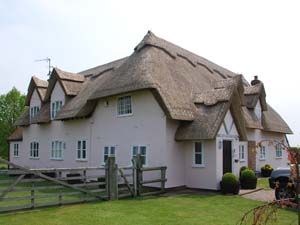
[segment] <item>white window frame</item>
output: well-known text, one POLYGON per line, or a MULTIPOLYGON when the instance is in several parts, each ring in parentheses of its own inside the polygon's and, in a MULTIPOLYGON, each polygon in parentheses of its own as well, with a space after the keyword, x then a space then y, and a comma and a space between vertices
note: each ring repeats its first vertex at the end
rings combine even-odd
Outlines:
POLYGON ((239 146, 239 158, 240 162, 245 162, 245 145, 241 144, 239 146))
POLYGON ((120 117, 125 116, 129 116, 133 115, 132 104, 133 106, 132 101, 132 96, 130 95, 125 95, 123 96, 119 96, 117 99, 117 116, 120 117), (129 104, 125 102, 120 102, 123 101, 121 100, 126 101, 126 98, 129 98, 130 100, 130 104, 129 104), (126 107, 130 107, 130 109, 126 109, 126 107), (129 112, 126 112, 127 111, 129 112))
POLYGON ((33 142, 30 142, 30 147, 29 158, 32 159, 39 159, 39 142, 35 141, 31 141, 33 142))
POLYGON ((79 161, 86 161, 88 160, 87 153, 87 141, 86 139, 82 139, 77 141, 76 152, 76 160, 79 161), (85 152, 85 157, 83 157, 83 152, 85 152), (84 145, 82 144, 85 143, 85 148, 83 148, 84 145), (80 146, 79 144, 80 142, 80 146))
POLYGON ((148 165, 148 161, 149 149, 148 145, 144 145, 146 144, 142 145, 132 145, 131 150, 131 157, 132 159, 135 155, 136 157, 136 154, 134 154, 134 148, 137 148, 137 154, 140 154, 142 158, 143 157, 145 158, 143 166, 147 166, 148 165), (145 147, 146 154, 142 154, 141 152, 141 148, 144 148, 145 147))
POLYGON ((116 157, 116 145, 107 145, 103 147, 102 158, 102 165, 105 165, 105 156, 107 155, 107 157, 111 157, 112 156, 116 157), (106 154, 105 153, 105 148, 108 148, 108 154, 106 154), (112 155, 112 150, 114 147, 114 152, 112 155))
POLYGON ((40 107, 38 106, 34 106, 30 107, 30 119, 32 119, 38 115, 40 111, 40 107))
POLYGON ((276 151, 275 155, 277 159, 281 159, 283 157, 282 154, 282 147, 280 143, 277 143, 275 146, 276 151))
POLYGON ((14 143, 13 146, 13 156, 16 158, 20 157, 19 156, 19 143, 14 143))
POLYGON ((51 143, 50 159, 53 160, 63 160, 64 158, 65 143, 63 141, 59 140, 53 140, 51 143))
POLYGON ((265 146, 261 146, 259 150, 259 160, 266 160, 266 147, 265 146))
POLYGON ((204 155, 204 146, 203 142, 195 142, 193 144, 193 167, 205 167, 204 160, 205 160, 204 155), (202 158, 202 162, 199 164, 200 163, 196 163, 196 154, 200 154, 202 156, 201 160, 202 158), (201 144, 201 152, 196 152, 196 144, 198 144, 196 143, 201 144))
POLYGON ((55 118, 57 114, 63 106, 63 101, 61 100, 56 100, 58 101, 53 101, 51 104, 51 118, 52 120, 55 119, 55 118))

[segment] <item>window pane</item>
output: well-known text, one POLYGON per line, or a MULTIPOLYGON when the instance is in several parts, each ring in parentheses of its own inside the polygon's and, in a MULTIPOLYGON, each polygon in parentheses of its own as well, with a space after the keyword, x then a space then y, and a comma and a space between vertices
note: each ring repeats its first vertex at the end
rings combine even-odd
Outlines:
POLYGON ((82 141, 82 149, 86 149, 86 141, 84 141, 86 140, 82 141))
POLYGON ((77 149, 80 150, 81 148, 81 141, 78 141, 77 144, 77 149))
POLYGON ((136 156, 138 153, 138 146, 133 146, 133 156, 136 156))
POLYGON ((107 155, 109 154, 109 147, 104 147, 104 154, 107 155))
POLYGON ((195 152, 202 152, 202 143, 200 142, 196 142, 195 145, 195 152))
POLYGON ((82 153, 82 159, 86 159, 86 150, 83 150, 82 153))
POLYGON ((140 146, 140 154, 142 155, 146 155, 146 146, 140 146))
POLYGON ((105 163, 108 158, 108 155, 104 155, 104 161, 105 163))
POLYGON ((145 156, 141 156, 141 160, 143 166, 144 165, 146 164, 146 157, 145 156))
POLYGON ((80 159, 81 159, 81 151, 79 149, 77 152, 77 158, 80 159))
POLYGON ((200 154, 196 153, 195 156, 195 164, 202 164, 202 154, 200 154))
POLYGON ((110 153, 111 156, 114 156, 115 154, 115 147, 113 146, 111 146, 110 153))

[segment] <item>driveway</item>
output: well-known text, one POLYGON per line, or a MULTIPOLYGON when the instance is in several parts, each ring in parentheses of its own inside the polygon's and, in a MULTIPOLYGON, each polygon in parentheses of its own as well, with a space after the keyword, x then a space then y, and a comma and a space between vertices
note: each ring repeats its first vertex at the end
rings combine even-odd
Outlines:
POLYGON ((240 196, 242 196, 242 197, 254 200, 256 200, 264 202, 270 202, 274 200, 275 200, 275 195, 274 190, 256 189, 258 190, 241 190, 240 192, 240 196))

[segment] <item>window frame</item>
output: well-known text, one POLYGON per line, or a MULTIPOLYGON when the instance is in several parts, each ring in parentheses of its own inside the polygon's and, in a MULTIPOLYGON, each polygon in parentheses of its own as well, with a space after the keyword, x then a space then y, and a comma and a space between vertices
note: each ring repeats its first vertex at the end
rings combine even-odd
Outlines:
POLYGON ((19 156, 19 143, 13 143, 13 156, 14 158, 18 158, 19 156))
POLYGON ((282 147, 280 143, 277 143, 275 146, 275 158, 278 159, 282 159, 283 158, 282 151, 282 147), (278 154, 280 151, 280 156, 278 156, 278 154))
POLYGON ((34 141, 30 142, 30 148, 29 155, 29 159, 38 159, 40 158, 39 149, 39 142, 37 141, 34 141))
POLYGON ((205 153, 204 148, 204 143, 202 142, 194 142, 193 145, 193 167, 197 167, 201 168, 205 167, 205 162, 204 151, 205 153), (199 164, 200 163, 196 163, 196 154, 202 154, 201 155, 201 163, 199 164), (196 144, 201 144, 201 152, 199 153, 200 152, 196 152, 196 144))
POLYGON ((137 153, 138 154, 142 155, 140 156, 143 157, 145 158, 144 162, 146 163, 142 164, 142 166, 148 166, 148 158, 149 152, 148 154, 149 150, 149 145, 143 144, 135 144, 131 146, 131 159, 135 156, 137 155, 132 151, 134 151, 134 147, 137 147, 138 148, 137 153), (141 154, 141 147, 145 147, 146 152, 145 156, 144 154, 141 154))
POLYGON ((239 147, 239 161, 241 162, 245 162, 246 161, 245 152, 245 145, 244 144, 240 144, 239 147))
POLYGON ((114 156, 116 159, 116 152, 117 146, 115 145, 106 145, 103 147, 102 158, 102 165, 105 165, 106 161, 105 163, 105 154, 106 156, 105 152, 105 148, 106 148, 110 149, 108 151, 107 157, 114 156), (111 149, 114 148, 114 154, 111 154, 111 149))
POLYGON ((64 160, 64 152, 66 148, 66 143, 61 140, 55 140, 51 141, 50 155, 50 159, 52 160, 56 160, 60 161, 64 160), (55 146, 55 148, 60 146, 62 148, 60 149, 53 149, 53 146, 55 146), (58 153, 60 152, 60 157, 55 157, 55 155, 59 155, 58 153), (57 145, 56 147, 56 143, 60 143, 57 145))
POLYGON ((51 119, 53 120, 55 119, 57 114, 61 109, 63 106, 63 101, 61 100, 58 100, 51 102, 51 119))
POLYGON ((266 150, 265 146, 260 146, 259 153, 259 160, 266 160, 266 150))
POLYGON ((38 115, 40 111, 40 107, 38 106, 31 106, 30 109, 30 119, 33 119, 34 118, 38 115))
MULTIPOLYGON (((132 95, 124 95, 117 97, 117 103, 116 101, 117 107, 117 117, 132 116, 133 114, 133 106, 132 95), (120 102, 118 102, 122 99, 124 99, 125 98, 130 98, 130 111, 129 113, 123 112, 125 113, 120 112, 120 102)), ((126 111, 126 108, 124 108, 124 111, 126 111)), ((123 106, 126 107, 126 106, 127 105, 123 106)))
POLYGON ((88 161, 87 150, 88 149, 87 144, 87 139, 79 139, 81 140, 77 140, 76 151, 76 161, 88 161), (83 149, 83 142, 85 142, 85 149, 83 149), (83 154, 81 153, 85 152, 85 158, 82 157, 83 154), (78 153, 80 152, 80 157, 78 157, 78 153), (80 149, 78 144, 78 143, 80 143, 80 149))

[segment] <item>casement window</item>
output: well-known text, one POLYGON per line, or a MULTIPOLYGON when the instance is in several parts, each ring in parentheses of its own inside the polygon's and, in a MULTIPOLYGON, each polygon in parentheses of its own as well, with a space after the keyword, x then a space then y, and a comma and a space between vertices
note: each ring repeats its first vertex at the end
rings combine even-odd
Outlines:
POLYGON ((135 156, 139 154, 141 157, 142 165, 147 165, 147 146, 143 145, 136 145, 132 146, 132 156, 135 156))
POLYGON ((117 111, 118 115, 131 115, 132 113, 132 103, 131 96, 121 96, 123 97, 119 97, 117 101, 117 111))
POLYGON ((265 146, 261 146, 260 148, 259 155, 259 159, 261 160, 265 160, 266 158, 266 153, 265 146))
POLYGON ((39 143, 37 142, 31 142, 30 145, 30 158, 37 159, 39 158, 39 143))
POLYGON ((203 146, 202 142, 195 142, 194 149, 193 165, 196 166, 204 166, 204 153, 203 146))
POLYGON ((245 161, 245 146, 243 145, 239 145, 239 160, 241 161, 245 161))
POLYGON ((114 146, 105 146, 103 152, 103 159, 102 163, 105 164, 105 163, 108 158, 108 157, 113 156, 115 156, 116 152, 116 147, 114 146))
POLYGON ((56 102, 52 102, 51 109, 51 117, 53 120, 56 116, 57 112, 61 109, 63 105, 62 101, 54 101, 56 102))
POLYGON ((62 160, 63 158, 63 151, 65 148, 65 144, 61 141, 59 141, 55 140, 57 141, 52 141, 51 144, 51 159, 58 160, 62 160))
POLYGON ((281 144, 276 144, 275 148, 276 150, 276 158, 282 158, 282 148, 281 144))
POLYGON ((87 149, 86 140, 81 140, 77 141, 77 160, 87 160, 87 149))
POLYGON ((19 144, 18 143, 14 143, 13 148, 13 156, 15 157, 19 157, 19 144))
POLYGON ((34 107, 30 107, 30 117, 31 119, 38 115, 39 111, 40 111, 40 107, 36 106, 32 106, 34 107))

